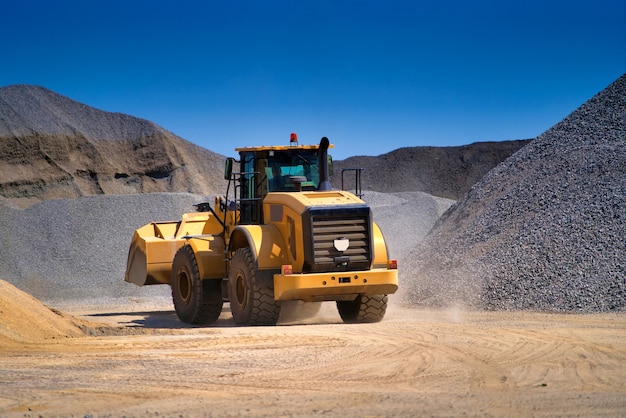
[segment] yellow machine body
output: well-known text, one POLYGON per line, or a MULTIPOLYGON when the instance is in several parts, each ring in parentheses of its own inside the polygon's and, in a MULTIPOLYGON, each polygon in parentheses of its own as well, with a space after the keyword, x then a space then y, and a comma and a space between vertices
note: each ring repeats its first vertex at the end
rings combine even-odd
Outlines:
POLYGON ((132 239, 127 262, 126 281, 138 285, 170 284, 172 262, 177 251, 182 245, 191 245, 196 256, 201 277, 205 279, 222 279, 228 275, 228 254, 244 247, 250 248, 259 270, 271 270, 276 300, 301 300, 305 301, 338 300, 358 294, 390 294, 396 292, 398 285, 397 269, 387 269, 388 255, 383 235, 377 224, 373 223, 372 233, 374 254, 372 266, 368 271, 321 273, 302 273, 304 258, 303 235, 302 215, 310 207, 331 207, 365 204, 362 200, 349 192, 338 190, 323 192, 275 193, 268 194, 263 201, 264 214, 270 223, 262 225, 235 225, 235 212, 229 212, 226 230, 232 232, 225 241, 222 233, 224 229, 217 218, 225 214, 220 209, 220 198, 215 199, 216 212, 185 213, 180 221, 153 222, 136 230, 132 239), (284 265, 291 266, 291 274, 283 274, 284 265))
POLYGON ((197 324, 208 317, 206 309, 213 309, 211 319, 215 321, 221 307, 211 295, 216 293, 227 302, 234 294, 238 299, 239 323, 252 324, 275 323, 277 313, 258 312, 247 302, 249 298, 257 298, 267 304, 267 296, 274 301, 299 300, 307 302, 336 301, 345 321, 381 320, 386 308, 387 295, 396 292, 398 285, 397 262, 390 259, 382 232, 372 218, 371 209, 360 197, 348 191, 331 189, 328 180, 330 158, 326 155, 328 140, 324 138, 319 146, 289 146, 239 148, 241 173, 232 173, 233 158, 226 161, 225 176, 233 186, 234 199, 230 199, 228 188, 225 195, 216 197, 212 206, 207 203, 197 205, 198 212, 183 214, 181 220, 166 222, 153 222, 136 229, 129 250, 125 280, 138 286, 161 284, 172 285, 177 313, 184 321, 197 324), (203 282, 209 305, 195 304, 193 277, 203 282), (377 313, 372 319, 357 308, 362 304, 375 304, 377 313), (288 183, 278 187, 271 182, 288 176, 288 183), (182 264, 175 266, 175 258, 180 252, 182 264))

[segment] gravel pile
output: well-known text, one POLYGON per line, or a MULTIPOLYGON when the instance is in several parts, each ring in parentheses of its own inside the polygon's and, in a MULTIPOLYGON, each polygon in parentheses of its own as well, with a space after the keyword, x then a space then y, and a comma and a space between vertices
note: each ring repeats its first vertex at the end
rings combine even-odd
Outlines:
POLYGON ((330 179, 332 183, 339 186, 343 183, 346 189, 354 188, 355 173, 342 170, 352 168, 364 168, 360 175, 365 188, 385 193, 394 192, 420 191, 433 195, 455 200, 461 198, 469 189, 492 169, 530 142, 532 140, 511 140, 513 141, 479 142, 461 146, 436 147, 426 146, 400 148, 391 152, 377 156, 357 156, 333 163, 334 172, 330 179))
POLYGON ((22 208, 47 200, 104 194, 124 194, 170 192, 185 192, 197 194, 218 193, 227 186, 223 179, 224 157, 184 140, 152 122, 127 115, 98 110, 41 87, 26 85, 0 87, 0 195, 7 199, 7 204, 22 208))
POLYGON ((0 206, 0 277, 39 299, 48 302, 57 300, 123 297, 149 297, 153 295, 168 295, 170 290, 166 286, 138 287, 123 281, 128 249, 134 230, 139 227, 152 221, 178 220, 183 212, 193 211, 193 204, 206 200, 201 196, 189 194, 160 193, 154 194, 83 197, 84 198, 46 201, 23 210, 0 206))
MULTIPOLYGON (((159 299, 170 300, 169 286, 151 286, 139 287, 123 281, 129 244, 135 229, 152 221, 179 220, 182 213, 194 211, 193 204, 214 199, 192 194, 166 193, 130 195, 109 195, 47 201, 22 210, 0 204, 0 278, 43 301, 61 307, 63 302, 81 300, 86 304, 106 303, 115 298, 159 299)), ((364 198, 373 207, 374 217, 385 233, 392 257, 401 258, 423 238, 440 216, 453 202, 418 192, 393 194, 366 192, 364 198)))
POLYGON ((573 113, 494 169, 479 182, 440 219, 431 233, 408 258, 410 262, 401 273, 407 301, 414 304, 437 306, 462 305, 490 309, 531 309, 535 310, 593 312, 624 310, 626 303, 626 74, 573 113))
POLYGON ((0 137, 27 136, 36 133, 45 133, 52 136, 73 136, 78 133, 85 138, 93 140, 100 140, 104 139, 118 141, 134 140, 159 133, 163 134, 168 132, 152 122, 120 113, 102 111, 83 104, 39 86, 27 85, 14 85, 1 88, 0 101, 0 137))
MULTIPOLYGON (((400 262, 401 296, 394 298, 414 305, 437 306, 461 305, 481 309, 522 309, 589 312, 623 310, 626 305, 626 80, 626 74, 565 119, 493 169, 458 202, 419 192, 365 192, 364 200, 372 206, 375 220, 382 228, 392 256, 400 262)), ((10 199, 0 198, 0 277, 47 303, 58 306, 65 301, 84 301, 120 299, 169 300, 169 286, 136 287, 123 281, 129 242, 135 229, 152 221, 179 220, 182 213, 192 211, 195 203, 212 200, 198 194, 177 193, 125 194, 111 194, 73 199, 50 200, 22 209, 15 208, 10 199)), ((0 132, 13 132, 17 126, 0 125, 0 132)), ((59 132, 76 127, 58 126, 59 132)))
MULTIPOLYGON (((25 85, 0 87, 0 277, 45 302, 118 298, 152 298, 158 296, 169 298, 168 286, 137 287, 123 282, 128 246, 134 230, 150 221, 179 220, 182 213, 192 211, 194 203, 207 200, 203 196, 226 189, 222 178, 223 158, 174 136, 152 122, 118 113, 105 112, 80 103, 41 87, 25 85), (163 193, 181 190, 190 194, 163 193)), ((420 192, 394 194, 366 192, 366 199, 375 209, 375 215, 389 241, 390 253, 399 260, 424 237, 436 220, 452 202, 420 192), (404 234, 407 227, 412 233, 404 234)))
MULTIPOLYGON (((0 86, 0 195, 6 197, 12 206, 22 208, 47 200, 104 194, 125 194, 171 192, 206 194, 220 193, 227 187, 223 179, 224 157, 184 140, 152 122, 125 114, 103 111, 83 104, 42 87, 29 85, 0 86)), ((343 172, 344 168, 362 167, 363 188, 386 193, 421 191, 429 194, 456 200, 491 169, 526 144, 527 140, 514 141, 480 142, 458 147, 408 147, 375 157, 353 157, 343 161, 335 161, 331 182, 339 188, 345 179, 346 191, 354 186, 355 172, 343 172)), ((318 143, 320 137, 307 139, 306 143, 318 143)), ((337 147, 341 147, 341 138, 335 138, 337 147)))
POLYGON ((379 225, 386 240, 389 252, 391 257, 397 259, 402 267, 405 258, 425 237, 439 218, 455 201, 438 197, 421 192, 385 193, 365 191, 363 198, 372 209, 375 222, 379 225))

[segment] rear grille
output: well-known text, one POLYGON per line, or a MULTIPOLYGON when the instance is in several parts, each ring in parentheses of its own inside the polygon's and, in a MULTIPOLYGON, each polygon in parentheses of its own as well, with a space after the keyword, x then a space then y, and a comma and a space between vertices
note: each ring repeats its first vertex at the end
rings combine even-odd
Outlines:
POLYGON ((370 227, 371 223, 369 206, 358 206, 349 208, 319 209, 311 208, 307 217, 305 213, 305 229, 308 222, 310 241, 305 244, 305 271, 314 272, 325 272, 369 269, 372 257, 370 227), (335 247, 335 240, 342 242, 347 241, 348 247, 342 252, 335 247))

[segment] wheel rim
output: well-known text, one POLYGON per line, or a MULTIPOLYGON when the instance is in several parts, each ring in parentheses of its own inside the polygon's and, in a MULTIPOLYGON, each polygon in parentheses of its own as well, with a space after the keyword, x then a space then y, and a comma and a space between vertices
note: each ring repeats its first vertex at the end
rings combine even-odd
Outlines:
POLYGON ((237 304, 242 307, 246 305, 247 298, 247 294, 245 282, 245 279, 242 274, 237 274, 235 282, 235 295, 237 304))
POLYGON ((184 304, 188 304, 191 296, 191 278, 187 271, 182 267, 179 271, 177 278, 178 282, 178 292, 180 299, 184 304))

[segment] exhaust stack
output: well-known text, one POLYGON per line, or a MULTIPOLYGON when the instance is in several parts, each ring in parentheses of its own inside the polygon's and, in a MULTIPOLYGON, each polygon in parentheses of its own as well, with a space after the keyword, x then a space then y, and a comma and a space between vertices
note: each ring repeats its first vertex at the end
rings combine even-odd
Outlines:
POLYGON ((319 158, 320 182, 318 188, 319 191, 326 191, 333 190, 329 180, 328 155, 329 140, 327 137, 323 137, 320 142, 318 160, 319 158))

